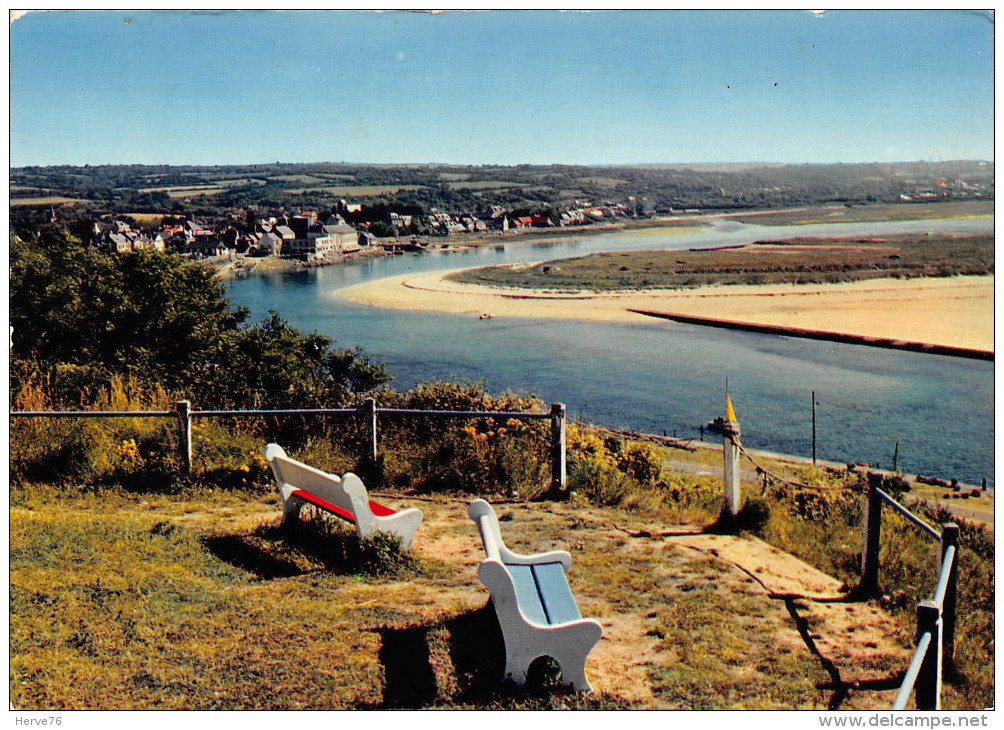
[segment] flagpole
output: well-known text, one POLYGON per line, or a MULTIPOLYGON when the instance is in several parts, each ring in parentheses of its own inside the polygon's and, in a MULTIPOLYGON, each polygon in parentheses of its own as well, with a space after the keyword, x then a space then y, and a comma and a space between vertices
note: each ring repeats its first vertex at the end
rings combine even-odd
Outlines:
POLYGON ((812 409, 811 407, 812 419, 812 462, 815 467, 816 464, 816 413, 815 408, 816 404, 815 397, 815 392, 814 389, 811 393, 812 409))

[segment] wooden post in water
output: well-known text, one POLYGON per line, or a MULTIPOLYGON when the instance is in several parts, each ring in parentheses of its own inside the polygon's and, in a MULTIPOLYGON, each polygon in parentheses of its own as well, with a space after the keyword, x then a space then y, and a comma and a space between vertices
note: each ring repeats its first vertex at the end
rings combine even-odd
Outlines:
POLYGON ((566 465, 566 406, 562 403, 552 403, 551 408, 551 466, 552 476, 551 491, 556 495, 564 495, 567 486, 566 465))
POLYGON ((879 554, 880 547, 882 499, 878 493, 882 483, 882 475, 870 471, 867 476, 868 482, 862 522, 863 526, 863 541, 861 561, 861 579, 859 590, 863 598, 878 595, 879 554))
POLYGON ((944 564, 945 555, 949 547, 954 546, 955 550, 954 558, 949 568, 950 572, 942 608, 942 665, 950 670, 954 667, 955 631, 957 595, 957 580, 959 556, 959 526, 953 523, 943 523, 941 538, 941 565, 944 564))
POLYGON ((376 403, 374 398, 366 398, 364 402, 364 412, 366 416, 367 428, 370 438, 370 451, 369 456, 375 465, 377 458, 377 424, 376 403))
POLYGON ((192 464, 192 443, 190 405, 190 401, 186 400, 181 400, 174 403, 174 410, 177 416, 178 422, 179 446, 179 452, 182 458, 183 470, 186 474, 190 472, 192 464))
POLYGON ((739 441, 741 433, 739 424, 734 413, 730 399, 727 394, 726 420, 723 426, 723 450, 724 476, 723 480, 725 509, 729 514, 734 515, 738 514, 741 504, 741 497, 739 467, 739 441))
POLYGON ((942 638, 940 608, 932 601, 926 600, 919 603, 917 609, 917 640, 925 633, 931 633, 931 640, 921 665, 915 685, 916 710, 935 710, 941 710, 942 652, 941 648, 942 638))

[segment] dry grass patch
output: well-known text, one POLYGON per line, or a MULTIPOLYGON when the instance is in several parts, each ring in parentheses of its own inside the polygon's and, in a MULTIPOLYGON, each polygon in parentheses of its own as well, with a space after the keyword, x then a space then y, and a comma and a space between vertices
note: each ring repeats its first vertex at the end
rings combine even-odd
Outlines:
MULTIPOLYGON (((798 605, 792 611, 732 562, 662 537, 638 539, 625 532, 665 527, 666 514, 640 507, 632 510, 545 503, 497 505, 507 543, 520 553, 567 548, 574 556, 570 582, 583 614, 600 620, 605 635, 586 663, 596 694, 584 697, 562 691, 543 665, 538 679, 523 691, 501 684, 503 639, 475 570, 483 552, 462 500, 436 496, 419 504, 425 515, 411 553, 366 555, 348 526, 310 519, 293 533, 280 529, 276 497, 266 488, 249 492, 206 490, 196 495, 89 494, 63 489, 20 498, 11 512, 11 698, 22 709, 144 708, 321 709, 420 707, 641 709, 650 708, 827 707, 839 691, 842 708, 883 707, 884 695, 831 686, 834 680, 803 638, 798 621, 827 622, 798 605)), ((882 654, 863 673, 881 673, 890 659, 882 654)), ((694 534, 695 525, 674 528, 669 529, 694 534)), ((415 502, 389 499, 395 507, 415 502)))

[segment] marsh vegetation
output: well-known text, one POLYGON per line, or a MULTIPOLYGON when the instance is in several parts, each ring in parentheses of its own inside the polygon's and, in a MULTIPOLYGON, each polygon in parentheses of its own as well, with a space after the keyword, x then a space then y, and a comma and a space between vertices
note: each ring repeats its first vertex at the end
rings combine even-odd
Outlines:
POLYGON ((450 275, 451 279, 465 283, 534 289, 589 290, 595 291, 693 288, 706 285, 832 283, 890 277, 895 278, 992 274, 994 270, 994 237, 990 235, 934 234, 903 234, 861 238, 794 238, 758 241, 749 246, 712 250, 612 252, 537 264, 527 267, 489 267, 467 270, 450 275))

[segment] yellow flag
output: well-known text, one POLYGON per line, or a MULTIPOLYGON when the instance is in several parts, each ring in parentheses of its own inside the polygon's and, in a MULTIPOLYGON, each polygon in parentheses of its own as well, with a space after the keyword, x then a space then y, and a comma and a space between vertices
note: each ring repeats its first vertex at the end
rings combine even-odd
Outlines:
POLYGON ((737 422, 737 420, 730 397, 727 393, 726 400, 726 420, 730 422, 737 422))

